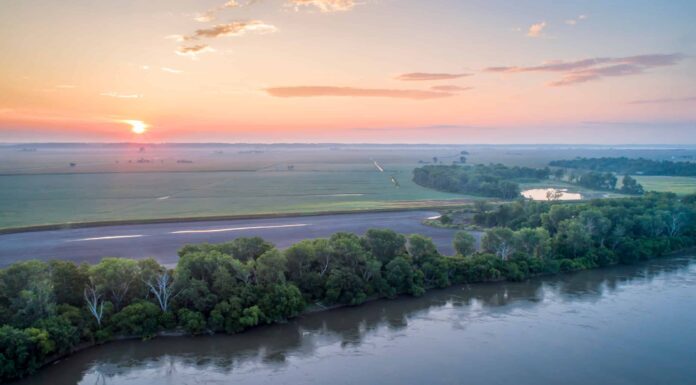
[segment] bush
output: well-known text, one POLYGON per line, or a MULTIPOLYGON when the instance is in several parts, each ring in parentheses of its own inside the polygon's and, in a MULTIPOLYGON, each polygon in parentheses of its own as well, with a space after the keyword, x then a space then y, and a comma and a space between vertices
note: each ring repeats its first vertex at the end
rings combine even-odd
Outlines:
POLYGON ((142 301, 126 306, 118 313, 113 316, 111 320, 111 326, 117 334, 129 336, 137 336, 145 338, 150 338, 156 335, 160 324, 159 319, 161 312, 159 307, 149 302, 142 301))
POLYGON ((205 318, 202 313, 196 311, 192 311, 184 308, 179 310, 178 314, 179 324, 186 332, 192 335, 198 335, 203 333, 206 329, 206 325, 205 318))

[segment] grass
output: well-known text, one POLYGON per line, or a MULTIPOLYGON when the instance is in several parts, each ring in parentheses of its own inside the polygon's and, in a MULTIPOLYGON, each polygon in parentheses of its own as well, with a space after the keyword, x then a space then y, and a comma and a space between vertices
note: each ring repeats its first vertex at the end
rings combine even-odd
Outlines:
POLYGON ((681 177, 659 176, 633 176, 639 183, 643 185, 646 191, 671 192, 681 195, 696 193, 696 177, 681 177))

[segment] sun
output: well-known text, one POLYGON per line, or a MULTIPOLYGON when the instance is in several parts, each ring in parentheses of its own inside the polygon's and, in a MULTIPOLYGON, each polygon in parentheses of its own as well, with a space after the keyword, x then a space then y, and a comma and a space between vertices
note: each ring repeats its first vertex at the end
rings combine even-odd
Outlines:
POLYGON ((122 120, 121 122, 128 124, 131 126, 131 131, 135 134, 139 135, 143 134, 147 131, 148 125, 142 121, 138 120, 122 120))

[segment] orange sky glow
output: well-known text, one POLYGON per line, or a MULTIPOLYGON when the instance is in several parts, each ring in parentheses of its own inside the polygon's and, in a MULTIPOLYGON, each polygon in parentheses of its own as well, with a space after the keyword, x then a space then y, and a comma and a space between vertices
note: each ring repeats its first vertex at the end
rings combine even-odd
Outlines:
POLYGON ((696 143, 696 28, 693 22, 696 6, 693 2, 615 1, 541 1, 387 0, 208 0, 98 1, 51 2, 29 0, 6 3, 0 19, 0 142, 73 141, 232 142, 550 143, 696 143), (146 131, 135 135, 133 121, 147 125, 146 131))

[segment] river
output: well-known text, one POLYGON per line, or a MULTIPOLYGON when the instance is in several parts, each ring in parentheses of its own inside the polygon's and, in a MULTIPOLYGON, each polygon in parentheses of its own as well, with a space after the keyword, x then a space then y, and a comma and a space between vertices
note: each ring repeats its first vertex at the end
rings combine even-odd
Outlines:
POLYGON ((361 306, 305 315, 286 324, 258 328, 239 335, 155 339, 151 341, 124 341, 86 350, 59 362, 20 382, 24 384, 305 384, 595 384, 693 384, 696 380, 696 332, 696 257, 682 256, 650 261, 640 265, 609 268, 533 280, 522 283, 480 284, 428 292, 424 297, 378 301, 361 306))

